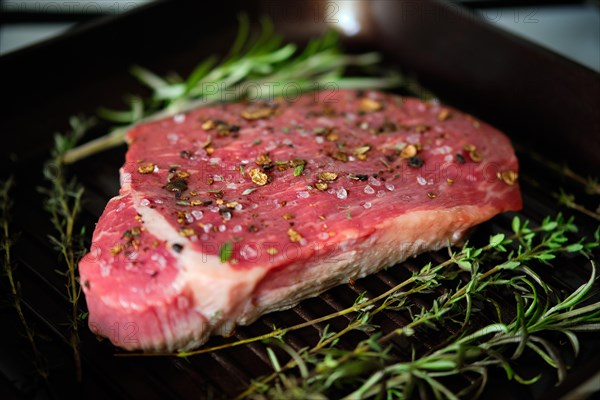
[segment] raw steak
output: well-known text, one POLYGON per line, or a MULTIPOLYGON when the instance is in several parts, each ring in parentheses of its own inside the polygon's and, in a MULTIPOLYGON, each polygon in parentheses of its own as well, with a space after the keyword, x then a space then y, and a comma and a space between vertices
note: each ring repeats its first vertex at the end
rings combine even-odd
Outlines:
POLYGON ((248 324, 266 312, 285 309, 338 284, 370 274, 419 253, 457 243, 468 229, 503 211, 521 209, 521 199, 517 179, 518 164, 508 138, 475 118, 443 105, 377 92, 336 91, 307 94, 292 101, 247 102, 203 108, 167 119, 137 126, 128 133, 129 150, 121 174, 121 191, 108 204, 94 231, 92 250, 80 263, 81 280, 88 304, 90 328, 122 348, 152 351, 189 349, 203 344, 211 334, 228 335, 237 324, 248 324))

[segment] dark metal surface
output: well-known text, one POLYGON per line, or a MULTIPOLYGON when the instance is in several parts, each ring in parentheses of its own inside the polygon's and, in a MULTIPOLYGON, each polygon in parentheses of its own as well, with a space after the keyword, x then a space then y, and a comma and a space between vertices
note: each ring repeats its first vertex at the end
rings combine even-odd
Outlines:
MULTIPOLYGON (((54 272, 57 257, 46 238, 52 229, 34 187, 43 183, 41 171, 55 131, 64 130, 69 116, 80 112, 91 113, 100 105, 119 107, 123 93, 142 91, 127 74, 127 67, 135 62, 161 73, 174 70, 186 75, 201 58, 227 50, 236 30, 235 10, 246 10, 252 17, 266 12, 274 17, 279 30, 300 43, 326 29, 324 2, 293 3, 272 1, 259 3, 160 3, 80 29, 65 36, 0 58, 3 106, 0 110, 0 128, 3 138, 0 162, 0 177, 15 175, 17 182, 13 229, 21 233, 14 252, 28 316, 43 339, 41 345, 50 362, 54 397, 177 399, 232 397, 252 379, 270 372, 270 363, 261 343, 181 360, 174 358, 115 358, 116 349, 105 341, 100 342, 85 328, 81 334, 84 378, 81 385, 75 384, 66 326, 69 304, 62 278, 54 272)), ((488 121, 503 129, 519 147, 524 208, 520 215, 538 222, 545 216, 559 211, 574 214, 558 204, 553 194, 562 187, 590 209, 596 209, 598 200, 584 192, 583 186, 559 174, 531 156, 530 149, 556 162, 566 162, 579 171, 598 173, 600 118, 595 108, 600 102, 598 74, 479 22, 458 8, 427 1, 375 1, 364 7, 361 13, 366 31, 346 42, 350 49, 377 49, 383 52, 388 63, 409 71, 447 102, 488 121)), ((273 325, 289 326, 351 305, 359 292, 380 293, 409 276, 411 270, 443 255, 427 254, 346 287, 341 286, 285 312, 272 313, 237 331, 236 338, 245 338, 270 331, 273 325)), ((45 392, 44 386, 34 386, 29 350, 22 338, 12 308, 0 309, 3 328, 0 332, 0 384, 9 386, 12 394, 30 397, 45 392)), ((86 205, 82 220, 90 232, 108 199, 118 192, 118 169, 124 160, 124 147, 82 161, 70 169, 86 186, 86 205)), ((590 368, 600 367, 599 340, 584 335, 583 349, 565 385, 554 389, 554 373, 547 369, 538 385, 527 387, 505 381, 501 374, 493 374, 488 398, 538 398, 554 396, 569 391, 589 376, 590 368)), ((575 264, 562 257, 554 270, 545 273, 545 278, 566 289, 579 285, 589 274, 589 266, 575 264)), ((472 240, 510 229, 512 214, 499 216, 479 227, 472 240)), ((299 349, 315 341, 323 325, 288 334, 288 343, 299 349)), ((407 316, 388 312, 377 321, 386 329, 405 325, 407 316)), ((590 236, 598 223, 582 214, 574 213, 582 235, 590 236)), ((436 346, 443 334, 423 336, 423 346, 436 346)), ((408 356, 410 349, 406 341, 395 342, 397 355, 408 356)), ((529 376, 541 366, 525 362, 520 365, 524 376, 529 376)), ((343 326, 344 320, 332 321, 332 328, 343 326)), ((209 344, 223 343, 226 339, 214 338, 209 344)))

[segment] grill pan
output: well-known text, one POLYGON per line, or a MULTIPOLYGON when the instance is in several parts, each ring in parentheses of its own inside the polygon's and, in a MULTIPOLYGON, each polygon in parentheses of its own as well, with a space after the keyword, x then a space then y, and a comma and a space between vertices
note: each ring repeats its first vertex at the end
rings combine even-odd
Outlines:
MULTIPOLYGON (((50 388, 35 383, 28 347, 12 307, 1 307, 0 385, 10 397, 115 399, 144 398, 196 399, 229 398, 240 392, 251 380, 272 371, 263 345, 255 344, 184 359, 114 357, 116 350, 106 341, 99 341, 86 329, 82 330, 83 383, 76 384, 66 324, 70 306, 62 277, 53 271, 58 259, 46 236, 53 232, 36 187, 44 184, 41 171, 52 142, 52 132, 65 130, 69 115, 80 113, 92 114, 98 105, 119 108, 122 94, 144 92, 126 72, 130 64, 139 64, 162 74, 173 70, 185 75, 204 57, 226 52, 234 37, 237 25, 234 11, 244 11, 256 20, 258 15, 270 15, 287 39, 301 43, 323 32, 334 15, 326 2, 157 2, 127 13, 79 27, 62 36, 0 57, 1 83, 4 104, 0 111, 2 139, 0 177, 16 176, 12 229, 20 233, 12 254, 18 266, 14 276, 20 281, 26 316, 40 336, 41 351, 47 356, 51 372, 50 388)), ((515 214, 539 223, 544 216, 560 212, 575 216, 581 235, 590 237, 598 224, 593 218, 560 205, 554 196, 561 188, 574 195, 579 203, 595 211, 599 198, 586 193, 582 184, 551 165, 568 164, 573 170, 598 176, 600 116, 596 108, 600 102, 600 81, 597 73, 478 20, 465 9, 434 1, 361 2, 361 23, 365 30, 343 42, 349 50, 379 50, 388 64, 414 75, 444 102, 469 112, 505 131, 515 144, 521 167, 520 181, 525 206, 521 212, 501 215, 477 228, 472 239, 510 230, 510 221, 515 214)), ((237 340, 270 331, 273 326, 290 326, 349 306, 360 292, 382 293, 430 260, 440 260, 443 254, 423 255, 348 286, 337 287, 290 310, 269 314, 236 332, 237 340)), ((541 381, 528 387, 505 381, 501 373, 494 372, 484 398, 557 398, 572 391, 600 369, 600 341, 589 335, 582 335, 582 351, 564 383, 557 387, 555 373, 536 362, 521 361, 520 372, 526 377, 542 370, 541 381)), ((125 146, 85 159, 70 168, 86 187, 85 208, 80 221, 88 227, 88 236, 108 200, 118 192, 118 170, 124 160, 125 146)), ((563 257, 543 277, 561 289, 572 290, 589 278, 590 268, 563 257)), ((288 343, 297 350, 316 340, 323 324, 287 334, 288 343)), ((377 322, 388 330, 408 323, 402 314, 386 313, 377 322)), ((422 337, 423 346, 435 347, 447 333, 441 332, 422 337)), ((400 357, 410 356, 409 342, 397 341, 394 348, 400 357)), ((226 339, 213 337, 208 345, 223 343, 226 339)), ((333 329, 345 321, 332 321, 333 329)), ((358 333, 349 341, 364 338, 358 333)))

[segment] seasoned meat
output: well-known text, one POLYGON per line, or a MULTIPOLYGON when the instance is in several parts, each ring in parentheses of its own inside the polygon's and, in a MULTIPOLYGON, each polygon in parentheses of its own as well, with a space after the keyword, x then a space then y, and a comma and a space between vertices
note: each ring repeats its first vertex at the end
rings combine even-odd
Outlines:
POLYGON ((128 133, 129 150, 121 174, 121 191, 108 204, 95 229, 91 251, 80 263, 81 280, 88 304, 90 328, 122 348, 152 351, 188 349, 201 345, 212 334, 229 334, 237 324, 249 324, 265 312, 286 309, 335 285, 362 277, 424 251, 439 249, 460 240, 468 229, 504 211, 522 208, 517 179, 518 164, 509 140, 497 130, 470 116, 443 105, 377 92, 336 91, 305 94, 294 101, 246 102, 202 108, 170 118, 137 126, 128 133))

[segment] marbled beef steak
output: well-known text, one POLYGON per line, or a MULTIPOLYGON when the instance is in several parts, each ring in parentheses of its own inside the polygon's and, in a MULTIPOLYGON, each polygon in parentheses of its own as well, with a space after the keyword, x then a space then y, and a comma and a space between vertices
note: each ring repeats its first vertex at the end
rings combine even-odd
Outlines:
POLYGON ((370 274, 421 252, 438 249, 460 240, 467 230, 501 212, 521 209, 517 160, 507 137, 475 118, 440 104, 378 92, 337 91, 308 93, 296 99, 276 99, 271 102, 244 102, 197 109, 184 115, 140 125, 128 132, 129 150, 121 174, 121 193, 109 202, 96 227, 91 251, 80 263, 81 280, 88 304, 90 328, 122 348, 152 351, 189 349, 203 344, 211 334, 228 334, 238 324, 248 324, 267 311, 286 309, 333 286, 370 274))

